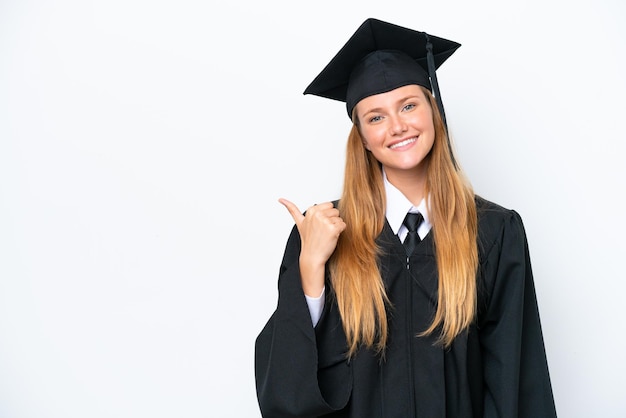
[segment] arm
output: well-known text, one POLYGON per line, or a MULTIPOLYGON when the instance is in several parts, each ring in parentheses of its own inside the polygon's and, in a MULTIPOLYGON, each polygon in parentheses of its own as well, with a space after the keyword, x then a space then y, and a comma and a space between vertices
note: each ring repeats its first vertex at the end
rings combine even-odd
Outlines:
MULTIPOLYGON (((351 391, 351 372, 344 355, 346 345, 341 326, 336 326, 340 319, 330 303, 326 303, 318 326, 314 329, 303 289, 306 282, 304 275, 303 260, 304 247, 308 246, 310 253, 318 252, 320 247, 327 248, 328 239, 324 240, 322 235, 311 232, 312 219, 306 224, 301 216, 294 216, 297 227, 293 229, 286 248, 279 274, 279 295, 277 308, 256 340, 255 351, 255 371, 258 402, 263 416, 272 417, 314 417, 342 409, 347 404, 351 391), (301 237, 301 228, 307 235, 301 237)), ((307 258, 326 261, 328 256, 307 258)), ((317 272, 310 276, 317 283, 317 272)), ((320 280, 324 287, 324 271, 320 280)))
POLYGON ((485 315, 479 322, 479 335, 483 358, 485 386, 484 411, 485 417, 502 417, 547 418, 556 416, 533 279, 527 241, 522 221, 517 213, 512 212, 505 220, 498 240, 490 250, 483 270, 488 297, 485 315))
POLYGON ((312 323, 315 328, 321 316, 324 307, 325 297, 325 288, 323 288, 320 296, 316 298, 309 296, 305 294, 305 296, 311 317, 312 323))

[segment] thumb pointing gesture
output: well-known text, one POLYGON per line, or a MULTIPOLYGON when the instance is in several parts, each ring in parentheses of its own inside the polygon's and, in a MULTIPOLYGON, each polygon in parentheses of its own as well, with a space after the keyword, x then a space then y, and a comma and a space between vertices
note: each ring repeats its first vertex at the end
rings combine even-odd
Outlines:
POLYGON ((304 216, 295 204, 286 199, 282 198, 278 201, 285 206, 290 213, 295 222, 301 237, 302 249, 302 254, 307 259, 322 264, 326 262, 334 251, 340 234, 344 231, 346 225, 339 215, 339 210, 330 202, 321 203, 308 208, 304 216))
POLYGON ((288 200, 280 197, 279 202, 285 206, 291 215, 298 228, 299 228, 301 224, 304 219, 304 216, 295 204, 288 200))
POLYGON ((282 198, 278 201, 285 206, 294 220, 301 239, 300 267, 302 278, 302 283, 305 294, 316 297, 320 294, 324 286, 324 272, 325 264, 336 248, 339 236, 347 226, 339 215, 339 211, 331 202, 327 202, 312 206, 308 208, 304 216, 295 204, 282 198))

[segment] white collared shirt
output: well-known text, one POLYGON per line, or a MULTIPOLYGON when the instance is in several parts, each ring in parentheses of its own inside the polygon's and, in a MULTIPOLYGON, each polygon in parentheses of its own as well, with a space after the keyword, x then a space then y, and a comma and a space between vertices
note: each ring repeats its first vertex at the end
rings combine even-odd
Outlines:
POLYGON ((388 181, 386 175, 384 175, 384 180, 387 204, 386 211, 386 217, 389 224, 395 234, 403 241, 408 231, 403 224, 404 219, 407 213, 421 213, 424 219, 418 228, 418 234, 422 240, 432 228, 432 224, 430 223, 427 208, 426 200, 422 199, 418 206, 414 206, 395 186, 388 181))

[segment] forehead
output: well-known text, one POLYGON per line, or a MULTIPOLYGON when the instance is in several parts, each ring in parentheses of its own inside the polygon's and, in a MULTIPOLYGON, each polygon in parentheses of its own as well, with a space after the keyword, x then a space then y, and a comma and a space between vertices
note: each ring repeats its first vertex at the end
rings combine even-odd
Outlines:
POLYGON ((400 101, 402 101, 408 98, 415 98, 426 99, 424 89, 420 86, 413 84, 405 85, 389 91, 369 96, 359 101, 355 107, 358 112, 369 111, 367 110, 381 106, 392 105, 400 101))

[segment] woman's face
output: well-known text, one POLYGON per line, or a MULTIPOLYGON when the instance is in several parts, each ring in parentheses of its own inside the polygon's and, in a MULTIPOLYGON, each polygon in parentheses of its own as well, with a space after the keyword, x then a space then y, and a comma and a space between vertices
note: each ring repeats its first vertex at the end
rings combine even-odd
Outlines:
POLYGON ((428 100, 420 86, 414 85, 407 85, 388 92, 367 97, 358 102, 355 108, 364 145, 385 168, 386 174, 391 175, 411 172, 423 173, 425 168, 424 159, 429 153, 433 145, 435 137, 432 109, 428 100))

